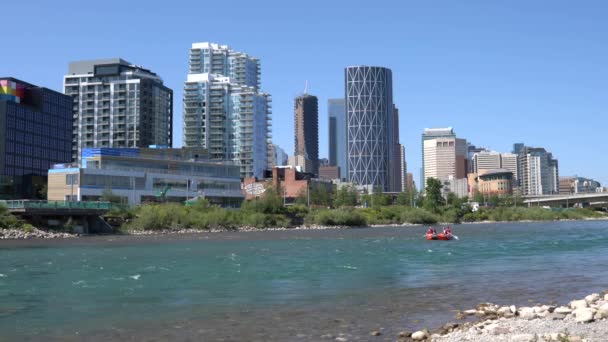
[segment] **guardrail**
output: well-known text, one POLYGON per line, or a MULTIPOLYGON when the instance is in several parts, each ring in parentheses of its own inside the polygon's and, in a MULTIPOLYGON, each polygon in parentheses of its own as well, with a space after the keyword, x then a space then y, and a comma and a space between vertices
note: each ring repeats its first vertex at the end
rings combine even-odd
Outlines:
POLYGON ((112 208, 112 204, 108 202, 73 201, 54 201, 32 200, 7 200, 5 201, 0 201, 0 204, 4 205, 8 209, 71 209, 88 210, 86 209, 109 210, 112 208))

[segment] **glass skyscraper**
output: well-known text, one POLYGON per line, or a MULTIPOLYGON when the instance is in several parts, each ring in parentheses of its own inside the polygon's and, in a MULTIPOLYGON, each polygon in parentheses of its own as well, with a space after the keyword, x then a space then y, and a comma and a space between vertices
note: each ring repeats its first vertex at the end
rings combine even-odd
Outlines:
POLYGON ((260 83, 260 64, 259 60, 246 54, 232 50, 227 46, 204 42, 192 44, 189 62, 189 72, 184 88, 184 123, 183 127, 184 145, 190 147, 204 147, 208 149, 211 160, 220 161, 230 161, 240 166, 241 177, 262 177, 263 172, 268 165, 270 149, 271 103, 270 95, 259 91, 260 83))
POLYGON ((392 89, 392 73, 390 69, 381 67, 359 66, 345 68, 346 129, 347 135, 348 180, 360 187, 375 191, 390 191, 391 186, 390 182, 392 163, 397 162, 390 159, 394 155, 395 141, 393 127, 394 123, 392 89))
POLYGON ((23 198, 35 198, 41 196, 40 190, 46 183, 48 169, 55 163, 71 163, 72 135, 72 98, 55 91, 45 88, 36 86, 14 78, 0 78, 0 199, 23 198))
POLYGON ((329 99, 328 103, 329 151, 329 164, 332 166, 338 166, 340 171, 340 179, 347 179, 347 152, 346 145, 347 141, 346 136, 346 118, 345 99, 329 99))

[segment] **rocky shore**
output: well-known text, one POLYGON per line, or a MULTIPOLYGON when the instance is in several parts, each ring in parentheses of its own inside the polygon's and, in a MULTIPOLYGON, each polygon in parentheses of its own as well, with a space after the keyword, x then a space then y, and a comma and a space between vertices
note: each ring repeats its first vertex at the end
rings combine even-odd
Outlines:
POLYGON ((530 307, 501 306, 490 303, 481 303, 474 309, 465 310, 457 313, 456 318, 461 320, 473 317, 478 319, 474 322, 454 323, 448 323, 434 332, 430 332, 426 329, 414 332, 401 332, 398 337, 398 341, 431 341, 444 342, 467 341, 509 341, 526 342, 530 341, 591 342, 608 341, 608 290, 601 294, 595 293, 587 296, 583 299, 571 301, 567 306, 545 305, 538 305, 530 307))
POLYGON ((77 237, 80 235, 62 232, 58 232, 46 231, 35 228, 25 230, 19 229, 0 229, 0 240, 15 239, 30 239, 35 238, 44 239, 71 238, 77 237))

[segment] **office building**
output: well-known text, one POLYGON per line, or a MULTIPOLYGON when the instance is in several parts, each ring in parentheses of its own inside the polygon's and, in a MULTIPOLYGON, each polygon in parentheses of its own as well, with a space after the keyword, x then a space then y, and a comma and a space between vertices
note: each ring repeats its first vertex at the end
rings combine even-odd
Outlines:
POLYGON ((275 167, 264 172, 263 179, 259 179, 255 177, 247 178, 242 181, 246 199, 253 199, 262 196, 268 188, 273 187, 276 189, 281 189, 284 203, 293 203, 301 196, 306 196, 311 189, 319 187, 323 187, 329 194, 333 193, 334 189, 332 181, 328 179, 315 178, 313 174, 302 172, 291 166, 285 167, 275 167))
POLYGON ((345 99, 328 99, 328 121, 329 135, 328 139, 329 145, 329 162, 331 166, 338 166, 340 170, 340 178, 344 180, 347 178, 347 150, 346 146, 347 142, 346 131, 346 118, 345 99))
POLYGON ((475 184, 472 188, 476 190, 471 195, 478 191, 480 193, 484 195, 509 195, 513 193, 513 174, 510 170, 504 169, 496 169, 492 170, 484 170, 479 174, 473 174, 475 184))
POLYGON ((589 193, 593 193, 598 192, 599 188, 601 191, 601 184, 597 181, 587 178, 575 176, 564 176, 559 178, 559 194, 562 195, 578 194, 589 193))
POLYGON ((403 191, 402 183, 403 179, 403 172, 402 155, 401 146, 399 142, 400 135, 399 134, 399 115, 398 109, 393 104, 393 108, 392 133, 392 155, 389 160, 391 165, 391 173, 389 179, 389 191, 394 192, 399 192, 403 191))
POLYGON ((448 127, 446 128, 425 128, 421 138, 422 160, 422 165, 420 175, 420 182, 422 191, 424 191, 426 184, 425 172, 424 143, 427 140, 438 138, 455 138, 456 135, 452 127, 448 127))
POLYGON ((442 181, 446 181, 451 178, 456 182, 467 177, 466 169, 467 149, 467 144, 465 139, 461 139, 454 137, 445 136, 425 139, 423 134, 423 153, 424 163, 423 184, 426 184, 428 178, 434 178, 442 181))
POLYGON ((406 190, 409 191, 416 191, 416 188, 415 183, 413 179, 413 173, 407 173, 406 176, 406 190))
POLYGON ((401 187, 400 191, 403 192, 408 190, 407 181, 407 165, 405 152, 405 148, 403 145, 399 144, 399 164, 401 168, 399 175, 401 178, 401 187))
POLYGON ((48 200, 58 200, 97 201, 110 194, 122 202, 131 205, 159 202, 182 202, 195 198, 206 198, 210 203, 228 207, 239 207, 244 197, 241 190, 240 166, 208 161, 207 151, 203 148, 94 148, 83 150, 80 163, 75 165, 65 164, 54 165, 48 172, 48 200))
POLYGON ((518 158, 517 154, 509 153, 501 153, 501 168, 507 170, 511 172, 513 176, 512 179, 512 184, 514 188, 517 188, 518 176, 518 169, 517 164, 518 158))
POLYGON ((270 153, 268 170, 269 169, 273 168, 271 167, 280 166, 284 166, 288 164, 288 156, 282 148, 275 144, 271 144, 269 148, 270 148, 270 153))
POLYGON ((72 158, 75 162, 80 157, 82 149, 97 147, 146 147, 152 145, 172 147, 173 111, 173 91, 165 86, 161 78, 151 71, 118 58, 73 62, 69 64, 68 74, 64 76, 64 93, 73 98, 73 141, 72 158))
POLYGON ((184 87, 183 112, 183 127, 184 145, 188 147, 206 147, 209 151, 210 159, 214 161, 229 161, 240 166, 241 177, 262 176, 269 163, 271 139, 271 103, 270 95, 260 91, 260 64, 259 60, 246 54, 232 50, 228 46, 211 43, 193 43, 190 50, 189 73, 184 87))
POLYGON ((483 173, 487 171, 501 168, 501 153, 494 151, 484 151, 473 154, 473 172, 479 174, 483 173))
POLYGON ((308 161, 304 164, 310 165, 310 170, 304 167, 303 171, 318 175, 319 169, 318 133, 319 129, 318 124, 318 100, 316 96, 305 94, 295 98, 294 111, 294 122, 295 126, 294 133, 294 155, 301 156, 308 161))
POLYGON ((46 183, 47 172, 52 164, 71 161, 72 155, 72 98, 55 91, 41 87, 11 77, 0 77, 0 199, 30 199, 43 197, 42 189, 46 183))
POLYGON ((355 66, 345 68, 345 86, 347 137, 347 163, 348 181, 367 191, 391 191, 391 177, 395 144, 393 128, 393 121, 392 74, 391 70, 383 67, 355 66))
POLYGON ((338 166, 332 166, 328 165, 326 166, 320 166, 319 169, 319 178, 324 179, 335 180, 333 179, 338 180, 340 179, 340 171, 338 166))

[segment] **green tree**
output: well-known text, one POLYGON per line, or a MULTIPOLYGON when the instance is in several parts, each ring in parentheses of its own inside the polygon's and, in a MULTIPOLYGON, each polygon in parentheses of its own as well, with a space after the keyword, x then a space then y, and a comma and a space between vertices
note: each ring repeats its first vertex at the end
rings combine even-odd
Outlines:
POLYGON ((397 195, 396 201, 398 205, 413 207, 413 205, 414 193, 410 191, 406 190, 407 191, 402 192, 397 195))
POLYGON ((313 184, 315 183, 309 185, 310 197, 310 204, 314 205, 325 206, 331 206, 331 195, 326 186, 322 184, 313 184))
POLYGON ((436 210, 443 205, 444 201, 443 196, 442 198, 441 190, 443 186, 439 180, 431 177, 427 179, 426 192, 426 197, 424 201, 425 207, 431 210, 436 210))
POLYGON ((121 203, 121 198, 113 193, 110 187, 106 187, 102 193, 101 197, 101 201, 110 202, 110 203, 119 204, 121 203))
POLYGON ((358 197, 358 192, 353 187, 347 186, 343 186, 338 189, 335 193, 334 206, 338 208, 343 207, 353 207, 357 205, 358 197))
POLYGON ((382 193, 383 192, 377 192, 373 194, 371 199, 372 201, 372 207, 379 207, 388 206, 392 204, 392 199, 390 195, 382 193))
POLYGON ((473 198, 473 201, 479 203, 479 204, 483 204, 485 203, 485 199, 483 194, 481 192, 476 192, 473 198))

